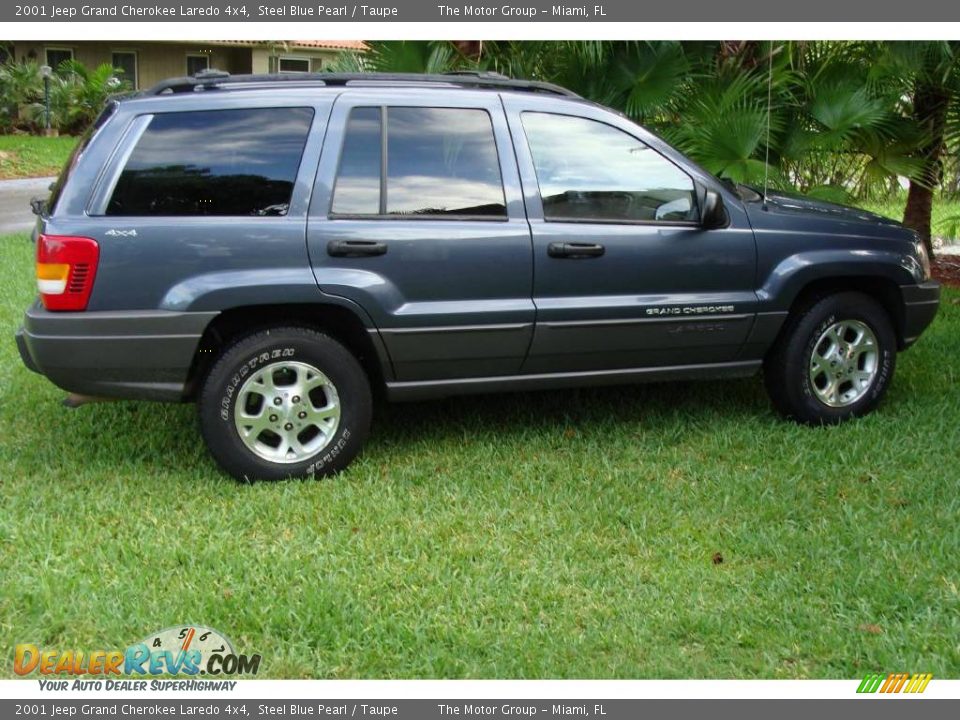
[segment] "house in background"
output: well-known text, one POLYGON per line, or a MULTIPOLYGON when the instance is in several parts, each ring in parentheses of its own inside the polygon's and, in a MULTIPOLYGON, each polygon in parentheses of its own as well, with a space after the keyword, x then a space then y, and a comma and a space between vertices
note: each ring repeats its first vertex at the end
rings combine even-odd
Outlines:
POLYGON ((123 78, 130 81, 135 89, 148 87, 166 78, 192 75, 204 69, 212 68, 236 74, 287 73, 319 72, 343 52, 364 52, 367 46, 361 41, 315 40, 281 42, 277 41, 205 41, 191 42, 169 41, 17 41, 6 44, 13 59, 20 61, 30 59, 55 68, 65 60, 74 59, 92 69, 102 64, 108 63, 123 71, 123 78))

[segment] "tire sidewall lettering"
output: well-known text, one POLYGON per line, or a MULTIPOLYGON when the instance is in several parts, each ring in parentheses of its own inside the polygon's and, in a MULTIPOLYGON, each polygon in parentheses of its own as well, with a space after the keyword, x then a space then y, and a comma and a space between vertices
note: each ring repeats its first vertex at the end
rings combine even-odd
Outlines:
POLYGON ((893 354, 889 349, 883 348, 881 354, 880 366, 869 395, 871 400, 875 400, 882 394, 883 390, 889 382, 891 370, 893 363, 893 354))
POLYGON ((336 442, 332 443, 325 448, 321 457, 310 464, 304 471, 306 475, 311 476, 321 472, 324 467, 338 456, 345 448, 351 436, 350 430, 346 428, 342 428, 338 433, 339 437, 336 442))

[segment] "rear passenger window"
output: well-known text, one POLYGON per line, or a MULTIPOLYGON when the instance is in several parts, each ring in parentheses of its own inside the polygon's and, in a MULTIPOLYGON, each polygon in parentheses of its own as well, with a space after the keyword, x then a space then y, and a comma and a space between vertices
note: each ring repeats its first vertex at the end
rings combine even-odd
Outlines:
POLYGON ((506 218, 506 209, 498 157, 490 115, 483 109, 390 107, 386 108, 357 108, 352 111, 346 131, 332 206, 333 215, 384 215, 392 217, 457 217, 506 218), (386 160, 384 164, 381 125, 386 122, 386 160), (380 182, 385 164, 387 181, 380 182))
POLYGON ((262 108, 250 109, 168 113, 155 115, 139 140, 124 168, 107 206, 106 215, 125 216, 275 216, 286 215, 313 115, 311 108, 262 108))

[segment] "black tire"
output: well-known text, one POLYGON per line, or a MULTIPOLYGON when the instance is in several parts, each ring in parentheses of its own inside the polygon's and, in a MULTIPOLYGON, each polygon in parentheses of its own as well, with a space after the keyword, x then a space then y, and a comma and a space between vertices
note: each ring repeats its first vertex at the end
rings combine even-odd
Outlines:
MULTIPOLYGON (((332 475, 346 468, 360 451, 369 434, 372 412, 372 396, 368 378, 353 354, 335 340, 315 330, 303 327, 278 327, 251 334, 229 347, 214 364, 204 381, 199 398, 198 411, 202 435, 212 456, 225 471, 241 481, 274 480, 332 475), (313 432, 309 442, 321 447, 307 456, 311 447, 298 454, 290 447, 292 459, 287 462, 267 459, 258 454, 269 449, 260 440, 276 440, 278 451, 283 439, 269 427, 258 433, 255 450, 248 447, 234 421, 236 406, 245 382, 268 367, 279 367, 283 361, 318 370, 332 383, 333 391, 322 387, 308 393, 311 397, 335 398, 340 410, 339 419, 328 437, 305 422, 302 438, 313 432)), ((296 410, 308 410, 312 407, 294 406, 297 395, 287 398, 284 392, 286 385, 279 384, 271 393, 283 396, 277 418, 296 421, 296 410), (290 417, 283 416, 290 407, 290 417)), ((266 396, 244 392, 246 402, 261 400, 259 415, 267 414, 266 396)), ((273 382, 289 380, 290 370, 277 370, 277 374, 267 373, 273 382)), ((319 403, 325 405, 333 402, 328 400, 319 403)), ((314 403, 313 398, 302 401, 314 403)))
MULTIPOLYGON (((776 409, 781 415, 805 424, 834 424, 869 413, 878 405, 892 381, 896 362, 896 337, 888 314, 880 304, 867 295, 856 292, 842 292, 817 299, 790 318, 764 364, 764 378, 767 391, 776 409), (836 323, 844 321, 859 321, 870 329, 877 340, 876 372, 860 396, 842 407, 834 407, 820 397, 811 374, 811 359, 823 334, 836 323)), ((854 387, 849 384, 838 387, 854 387)))

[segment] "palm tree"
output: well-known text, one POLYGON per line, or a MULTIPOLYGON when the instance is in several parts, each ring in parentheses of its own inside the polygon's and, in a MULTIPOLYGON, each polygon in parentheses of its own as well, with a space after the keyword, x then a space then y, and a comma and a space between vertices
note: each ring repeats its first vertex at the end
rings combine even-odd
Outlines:
POLYGON ((458 53, 454 43, 447 41, 367 41, 368 49, 365 53, 344 53, 326 67, 327 72, 364 72, 421 73, 442 73, 456 69, 461 66, 468 67, 473 63, 458 53))
MULTIPOLYGON (((120 72, 109 64, 103 64, 92 70, 75 60, 67 60, 60 64, 55 75, 51 80, 50 104, 51 108, 51 122, 53 127, 64 130, 78 130, 92 123, 104 106, 110 96, 129 90, 131 86, 130 82, 118 76, 120 72)), ((30 113, 35 123, 39 123, 45 111, 44 104, 38 101, 31 105, 30 113)))
POLYGON ((944 173, 944 151, 949 147, 956 148, 960 142, 960 41, 924 41, 920 42, 886 42, 877 64, 877 73, 888 79, 892 78, 901 82, 906 115, 910 118, 919 134, 913 149, 913 155, 917 163, 916 171, 911 174, 903 222, 918 232, 931 252, 931 233, 932 207, 936 188, 942 185, 944 173))
POLYGON ((12 126, 16 125, 23 119, 24 111, 31 103, 36 101, 42 94, 42 82, 39 64, 33 60, 18 62, 9 60, 0 67, 0 116, 12 126))

